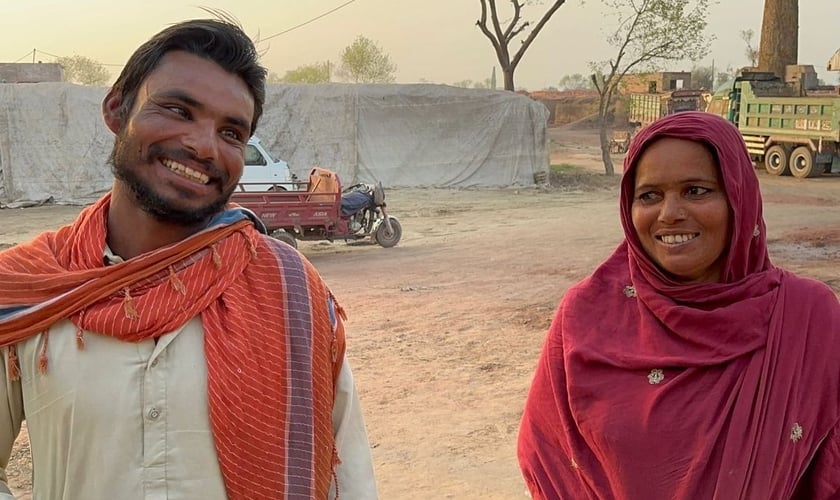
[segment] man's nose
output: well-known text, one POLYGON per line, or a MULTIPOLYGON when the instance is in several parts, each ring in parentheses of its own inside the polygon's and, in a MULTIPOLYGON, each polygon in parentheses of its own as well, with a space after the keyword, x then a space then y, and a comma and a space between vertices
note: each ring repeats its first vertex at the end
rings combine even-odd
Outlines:
POLYGON ((199 159, 213 161, 217 159, 219 150, 218 147, 219 136, 216 131, 215 125, 204 123, 196 122, 189 133, 184 137, 183 142, 186 147, 199 159))

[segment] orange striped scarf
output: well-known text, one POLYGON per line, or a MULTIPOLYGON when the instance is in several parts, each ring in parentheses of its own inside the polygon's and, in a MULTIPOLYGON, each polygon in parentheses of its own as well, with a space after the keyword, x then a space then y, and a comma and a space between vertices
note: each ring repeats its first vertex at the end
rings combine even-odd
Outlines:
MULTIPOLYGON (((83 331, 92 331, 132 343, 169 333, 200 313, 205 332, 205 352, 208 369, 209 410, 213 435, 228 496, 233 499, 326 498, 337 461, 331 421, 335 381, 344 355, 343 326, 335 313, 343 314, 314 268, 289 246, 261 236, 248 222, 227 211, 224 220, 179 243, 106 267, 103 263, 109 194, 83 211, 74 223, 0 253, 0 346, 10 347, 9 375, 16 376, 15 343, 44 331, 61 319, 68 318, 77 326, 77 346, 84 349, 83 331)), ((47 370, 47 341, 40 356, 40 370, 47 370)))

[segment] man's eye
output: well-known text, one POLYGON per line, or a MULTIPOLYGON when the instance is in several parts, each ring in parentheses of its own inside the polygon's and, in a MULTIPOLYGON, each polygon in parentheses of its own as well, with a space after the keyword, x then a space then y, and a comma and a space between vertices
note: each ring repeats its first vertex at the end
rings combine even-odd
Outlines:
POLYGON ((242 140, 242 134, 239 132, 235 130, 231 129, 227 129, 227 130, 222 131, 222 135, 230 139, 241 142, 242 140))
POLYGON ((187 111, 183 108, 179 106, 165 106, 167 107, 165 108, 174 113, 184 117, 187 117, 188 115, 187 111))

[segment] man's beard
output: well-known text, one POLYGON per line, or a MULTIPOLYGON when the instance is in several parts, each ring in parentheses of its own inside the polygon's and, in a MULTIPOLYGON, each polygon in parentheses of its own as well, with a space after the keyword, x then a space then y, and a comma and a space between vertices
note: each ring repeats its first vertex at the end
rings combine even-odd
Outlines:
MULTIPOLYGON (((235 187, 221 194, 217 199, 202 207, 187 209, 180 207, 172 201, 160 196, 136 171, 140 168, 149 168, 159 156, 176 160, 190 159, 201 162, 183 151, 166 152, 158 145, 152 145, 145 158, 141 158, 139 147, 122 131, 117 135, 109 161, 113 174, 129 188, 142 210, 161 222, 185 226, 195 226, 205 222, 223 210, 235 187)), ((202 162, 214 173, 220 172, 215 166, 202 162)))

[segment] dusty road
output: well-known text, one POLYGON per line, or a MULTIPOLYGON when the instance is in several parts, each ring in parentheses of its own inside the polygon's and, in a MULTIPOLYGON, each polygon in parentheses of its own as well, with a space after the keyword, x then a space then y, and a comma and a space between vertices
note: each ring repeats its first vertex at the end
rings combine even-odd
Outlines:
MULTIPOLYGON (((389 190, 389 212, 400 218, 404 231, 403 240, 392 250, 370 245, 303 243, 301 248, 329 282, 348 313, 348 356, 356 377, 369 429, 381 499, 504 499, 527 498, 515 459, 515 442, 521 410, 542 341, 558 299, 569 285, 585 276, 620 243, 621 235, 617 214, 617 179, 574 175, 563 189, 449 190, 389 190)), ((802 181, 789 178, 771 178, 760 172, 773 262, 827 282, 840 291, 840 177, 831 177, 802 181)), ((21 210, 0 210, 0 244, 21 242, 37 232, 72 219, 78 207, 47 207, 21 210)), ((554 134, 552 160, 599 171, 591 138, 554 134)), ((12 486, 25 495, 29 474, 24 434, 9 469, 12 486)))

